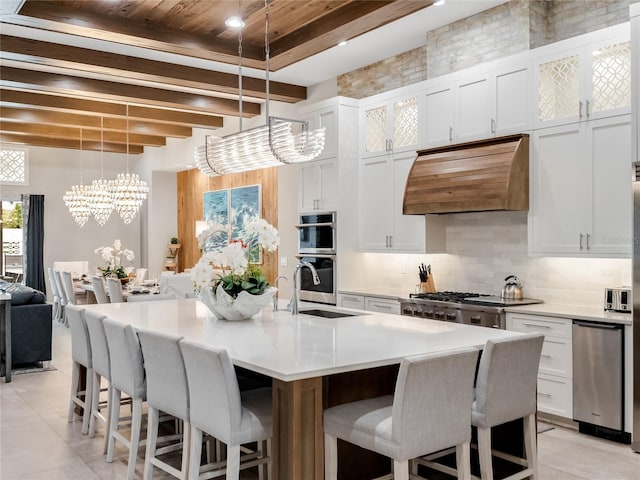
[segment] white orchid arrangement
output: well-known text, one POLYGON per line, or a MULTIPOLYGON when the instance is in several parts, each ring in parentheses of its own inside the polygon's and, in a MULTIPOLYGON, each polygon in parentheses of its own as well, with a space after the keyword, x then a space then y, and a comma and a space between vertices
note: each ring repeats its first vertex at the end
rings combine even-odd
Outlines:
MULTIPOLYGON (((222 248, 220 252, 207 252, 203 254, 197 264, 191 270, 191 277, 198 292, 204 289, 211 289, 214 294, 220 284, 228 295, 235 299, 242 290, 254 295, 261 295, 269 286, 259 266, 249 263, 248 255, 251 250, 257 247, 273 253, 279 246, 279 237, 277 229, 263 219, 255 219, 245 225, 245 230, 250 238, 246 244, 243 240, 234 240, 222 248), (222 269, 223 274, 216 277, 214 266, 222 269)), ((208 239, 217 232, 226 231, 227 227, 217 224, 211 224, 198 237, 199 246, 202 250, 208 239)))
POLYGON ((93 252, 101 255, 103 259, 107 262, 106 268, 102 270, 104 276, 110 276, 115 274, 119 278, 123 278, 127 276, 122 265, 122 257, 126 258, 131 263, 135 258, 133 251, 128 249, 122 249, 122 245, 120 240, 116 239, 112 246, 107 246, 99 247, 93 252))

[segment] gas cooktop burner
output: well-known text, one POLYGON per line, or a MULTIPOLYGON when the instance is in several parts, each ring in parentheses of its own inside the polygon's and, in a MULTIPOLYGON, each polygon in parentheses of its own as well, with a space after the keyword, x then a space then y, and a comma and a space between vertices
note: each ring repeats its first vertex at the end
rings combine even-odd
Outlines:
POLYGON ((441 291, 443 292, 426 293, 410 294, 410 298, 413 298, 447 302, 461 302, 465 298, 489 296, 483 294, 468 292, 463 292, 441 291))

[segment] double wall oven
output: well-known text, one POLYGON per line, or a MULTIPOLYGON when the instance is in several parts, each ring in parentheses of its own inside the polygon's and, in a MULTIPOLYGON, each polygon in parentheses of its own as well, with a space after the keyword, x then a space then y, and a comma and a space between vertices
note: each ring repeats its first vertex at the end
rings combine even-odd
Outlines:
POLYGON ((317 272, 321 282, 314 286, 311 271, 305 268, 300 269, 300 291, 299 296, 300 300, 336 305, 337 298, 337 255, 336 212, 316 212, 300 215, 297 227, 299 234, 297 259, 312 264, 317 272))

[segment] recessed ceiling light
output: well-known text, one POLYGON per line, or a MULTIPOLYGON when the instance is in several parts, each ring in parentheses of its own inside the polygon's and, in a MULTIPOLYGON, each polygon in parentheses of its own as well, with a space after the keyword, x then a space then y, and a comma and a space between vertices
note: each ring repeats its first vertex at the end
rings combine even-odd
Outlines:
POLYGON ((347 40, 344 40, 340 41, 337 45, 337 46, 342 47, 347 45, 348 41, 347 40))
POLYGON ((243 28, 245 25, 245 23, 240 17, 236 16, 231 16, 225 20, 225 25, 230 28, 243 28))
POLYGON ((446 0, 438 0, 433 3, 434 6, 441 6, 445 4, 446 2, 446 0))

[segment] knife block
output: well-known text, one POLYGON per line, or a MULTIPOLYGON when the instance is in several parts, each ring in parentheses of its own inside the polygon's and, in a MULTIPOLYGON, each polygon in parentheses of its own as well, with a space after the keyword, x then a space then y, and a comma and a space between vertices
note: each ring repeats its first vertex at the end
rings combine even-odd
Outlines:
POLYGON ((435 293, 436 291, 435 284, 433 280, 433 275, 429 275, 426 282, 421 282, 420 285, 420 289, 422 293, 435 293))

